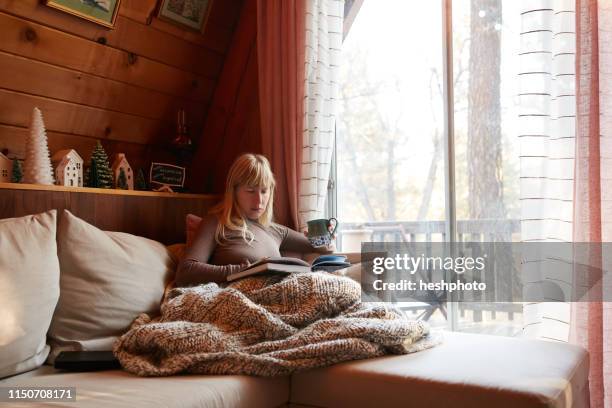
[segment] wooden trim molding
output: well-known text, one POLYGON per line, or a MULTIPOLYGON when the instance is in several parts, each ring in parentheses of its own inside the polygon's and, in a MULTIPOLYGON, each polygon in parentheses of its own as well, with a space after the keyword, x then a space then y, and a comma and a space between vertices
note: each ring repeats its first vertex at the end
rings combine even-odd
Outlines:
POLYGON ((60 214, 66 209, 76 216, 105 231, 119 231, 152 239, 168 245, 185 242, 186 214, 202 216, 207 213, 208 209, 219 201, 221 196, 198 194, 164 193, 141 191, 133 191, 24 184, 0 183, 0 219, 17 217, 39 213, 54 209, 60 214))
POLYGON ((132 190, 110 189, 93 188, 85 187, 75 187, 52 185, 45 185, 18 183, 0 183, 0 189, 28 190, 49 191, 61 191, 79 193, 87 193, 102 194, 119 195, 136 196, 157 197, 176 198, 180 199, 189 198, 211 199, 215 200, 219 197, 216 195, 184 193, 172 193, 164 192, 144 191, 132 190))

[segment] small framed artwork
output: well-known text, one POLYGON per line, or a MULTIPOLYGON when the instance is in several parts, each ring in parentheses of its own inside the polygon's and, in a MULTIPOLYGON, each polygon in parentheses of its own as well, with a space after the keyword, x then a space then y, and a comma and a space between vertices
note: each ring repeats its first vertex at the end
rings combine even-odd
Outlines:
POLYGON ((184 187, 186 168, 164 163, 152 162, 150 169, 150 176, 149 181, 150 185, 156 185, 174 187, 184 187))
POLYGON ((121 0, 45 0, 46 5, 94 22, 110 28, 114 26, 119 6, 121 0))
POLYGON ((205 26, 210 12, 213 0, 161 0, 158 12, 158 18, 199 32, 203 32, 205 26))

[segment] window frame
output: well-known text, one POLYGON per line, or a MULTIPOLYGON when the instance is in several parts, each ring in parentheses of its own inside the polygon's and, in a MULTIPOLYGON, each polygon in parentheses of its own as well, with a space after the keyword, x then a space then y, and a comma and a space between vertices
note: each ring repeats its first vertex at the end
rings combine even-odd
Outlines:
MULTIPOLYGON (((454 252, 454 244, 458 242, 456 215, 455 166, 455 140, 454 117, 453 49, 453 21, 452 17, 453 5, 452 0, 440 0, 442 4, 442 31, 441 35, 443 58, 443 73, 444 139, 445 204, 446 226, 446 238, 451 247, 451 252, 454 252)), ((327 193, 325 217, 337 217, 338 213, 337 190, 337 125, 334 132, 333 149, 327 193)), ((447 330, 456 331, 458 327, 459 310, 458 302, 452 300, 457 294, 451 292, 451 301, 447 302, 448 313, 447 324, 447 330)), ((337 246, 341 248, 341 234, 338 234, 337 246)))

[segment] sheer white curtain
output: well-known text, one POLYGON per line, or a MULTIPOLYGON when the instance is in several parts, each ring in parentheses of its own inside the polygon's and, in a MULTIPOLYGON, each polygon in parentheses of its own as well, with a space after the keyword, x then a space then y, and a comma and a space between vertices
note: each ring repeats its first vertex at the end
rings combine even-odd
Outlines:
POLYGON ((336 106, 338 101, 338 71, 343 33, 344 0, 308 0, 306 14, 306 67, 305 90, 305 113, 303 141, 302 170, 299 202, 300 228, 304 230, 306 221, 323 217, 335 135, 336 106))
MULTIPOLYGON (((572 242, 576 98, 575 93, 575 0, 523 0, 521 10, 520 100, 521 224, 522 240, 528 242, 572 242)), ((570 304, 566 302, 547 302, 543 303, 529 303, 524 306, 524 335, 552 340, 567 341, 569 333, 570 304)), ((547 272, 543 275, 541 267, 547 260, 546 253, 540 253, 537 259, 530 259, 523 266, 523 279, 535 285, 547 280, 556 281, 564 290, 572 288, 563 276, 547 276, 552 268, 544 268, 547 272)))

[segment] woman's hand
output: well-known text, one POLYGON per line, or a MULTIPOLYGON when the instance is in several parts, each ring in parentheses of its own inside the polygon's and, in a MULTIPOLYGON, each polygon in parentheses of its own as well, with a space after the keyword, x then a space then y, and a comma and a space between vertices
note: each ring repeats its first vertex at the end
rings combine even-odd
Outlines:
POLYGON ((324 247, 326 253, 332 253, 336 252, 336 249, 335 244, 332 240, 328 246, 324 247))

